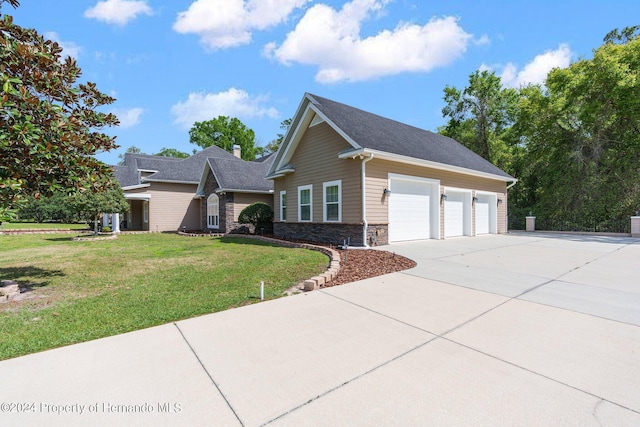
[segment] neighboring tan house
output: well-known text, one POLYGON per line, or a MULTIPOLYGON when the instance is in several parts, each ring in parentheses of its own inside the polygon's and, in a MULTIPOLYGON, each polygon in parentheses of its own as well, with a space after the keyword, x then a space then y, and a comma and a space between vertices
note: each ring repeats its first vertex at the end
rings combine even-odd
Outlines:
POLYGON ((450 138, 411 126, 311 94, 305 94, 266 178, 274 180, 274 234, 278 237, 342 244, 346 241, 355 246, 381 245, 399 241, 443 238, 507 232, 507 183, 515 183, 516 179, 450 138))
MULTIPOLYGON (((206 204, 197 193, 205 168, 219 161, 221 165, 220 178, 232 182, 234 177, 227 175, 253 164, 265 165, 259 161, 249 162, 240 159, 239 147, 235 146, 232 154, 216 146, 212 146, 201 151, 186 159, 179 159, 130 153, 126 153, 123 165, 115 166, 115 176, 123 190, 126 199, 130 204, 130 209, 122 222, 122 230, 171 231, 185 230, 192 231, 204 229, 203 222, 207 220, 203 213, 206 204), (227 166, 233 162, 234 167, 227 166)), ((240 197, 242 203, 246 205, 251 198, 250 188, 245 187, 246 194, 240 197)), ((264 184, 256 189, 255 201, 263 200, 264 184)), ((259 177, 272 188, 272 183, 264 179, 264 170, 259 177)), ((231 192, 231 208, 234 213, 233 196, 231 192)), ((274 203, 272 195, 270 204, 274 203)))

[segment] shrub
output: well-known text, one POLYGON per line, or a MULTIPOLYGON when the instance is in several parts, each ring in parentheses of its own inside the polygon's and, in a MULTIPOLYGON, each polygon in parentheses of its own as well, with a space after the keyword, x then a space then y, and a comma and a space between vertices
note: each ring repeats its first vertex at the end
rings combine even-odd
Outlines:
POLYGON ((268 204, 261 202, 257 202, 248 206, 241 211, 238 221, 241 223, 251 224, 255 227, 255 231, 259 232, 263 229, 266 231, 271 231, 274 214, 273 215, 273 210, 268 204))
POLYGON ((102 232, 110 232, 112 231, 110 226, 106 226, 102 227, 102 232))

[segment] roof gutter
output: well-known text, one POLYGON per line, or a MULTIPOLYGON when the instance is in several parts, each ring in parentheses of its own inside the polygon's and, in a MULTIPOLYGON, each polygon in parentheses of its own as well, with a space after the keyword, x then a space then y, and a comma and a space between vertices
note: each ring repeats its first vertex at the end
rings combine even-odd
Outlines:
POLYGON ((369 157, 363 159, 361 165, 361 174, 362 196, 362 209, 363 231, 363 245, 365 248, 369 248, 367 241, 368 229, 368 225, 366 211, 366 163, 374 158, 374 154, 372 152, 369 157))

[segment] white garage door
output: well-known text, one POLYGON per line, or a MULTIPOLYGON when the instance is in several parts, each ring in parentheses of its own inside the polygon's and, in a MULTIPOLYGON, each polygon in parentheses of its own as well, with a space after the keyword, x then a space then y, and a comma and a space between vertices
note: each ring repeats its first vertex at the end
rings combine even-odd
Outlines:
POLYGON ((445 229, 445 237, 452 237, 464 235, 464 200, 465 194, 456 192, 446 192, 447 197, 444 203, 445 229))
POLYGON ((486 234, 490 233, 490 195, 477 195, 477 200, 475 203, 475 219, 476 235, 482 234, 486 234))
POLYGON ((425 239, 430 238, 430 206, 434 196, 433 186, 423 181, 397 178, 390 178, 390 185, 391 193, 389 197, 389 242, 425 239))

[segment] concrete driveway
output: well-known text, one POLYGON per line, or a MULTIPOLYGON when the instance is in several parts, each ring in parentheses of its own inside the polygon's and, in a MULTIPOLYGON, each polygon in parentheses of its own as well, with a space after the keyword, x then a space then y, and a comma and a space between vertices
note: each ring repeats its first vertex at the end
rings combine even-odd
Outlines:
POLYGON ((268 302, 0 362, 0 425, 209 425, 252 426, 385 425, 588 425, 639 426, 640 422, 640 239, 547 235, 535 233, 403 243, 383 247, 416 260, 419 265, 412 270, 268 302))

